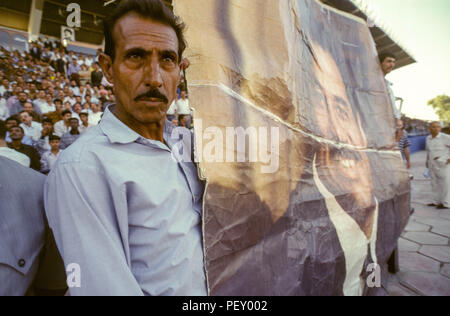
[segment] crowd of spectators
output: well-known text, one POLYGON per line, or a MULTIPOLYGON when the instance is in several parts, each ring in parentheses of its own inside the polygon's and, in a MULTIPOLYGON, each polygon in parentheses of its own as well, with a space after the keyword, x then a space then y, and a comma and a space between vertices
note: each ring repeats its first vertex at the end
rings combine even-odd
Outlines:
MULTIPOLYGON (((102 51, 98 50, 96 56, 90 56, 68 50, 58 42, 40 39, 31 44, 28 52, 10 51, 0 45, 0 121, 4 121, 6 128, 5 144, 10 148, 27 156, 30 161, 30 167, 43 173, 48 173, 62 150, 66 149, 81 135, 100 122, 103 112, 107 107, 116 102, 112 87, 104 77, 98 62, 98 56, 102 51)), ((191 127, 191 116, 185 86, 184 78, 179 88, 179 99, 172 104, 169 118, 174 124, 191 127)))

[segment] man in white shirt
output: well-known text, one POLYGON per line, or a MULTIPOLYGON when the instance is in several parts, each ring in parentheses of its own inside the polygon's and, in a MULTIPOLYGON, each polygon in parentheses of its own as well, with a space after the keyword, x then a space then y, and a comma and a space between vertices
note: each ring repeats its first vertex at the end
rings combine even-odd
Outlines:
MULTIPOLYGON (((394 54, 387 52, 389 53, 384 53, 379 56, 380 61, 382 70, 385 77, 389 74, 389 73, 393 71, 396 65, 396 57, 394 54)), ((394 117, 397 121, 401 119, 401 113, 399 109, 397 108, 396 103, 396 99, 393 91, 392 88, 393 83, 392 83, 388 80, 385 78, 386 84, 391 101, 392 104, 392 108, 394 117)))
POLYGON ((100 105, 97 104, 92 102, 91 105, 91 111, 89 115, 89 124, 94 125, 92 126, 98 125, 98 124, 102 118, 103 112, 101 112, 100 105))
POLYGON ((170 121, 172 121, 176 119, 177 105, 175 100, 174 100, 169 108, 169 110, 167 112, 167 119, 170 121))
POLYGON ((76 102, 76 98, 74 96, 74 92, 71 90, 69 90, 68 94, 69 95, 64 98, 63 103, 70 102, 71 106, 73 106, 76 102))
POLYGON ((28 136, 35 142, 36 142, 40 139, 42 131, 42 126, 39 122, 34 122, 31 116, 28 112, 24 111, 20 112, 19 117, 21 122, 20 127, 22 127, 26 136, 28 136))
POLYGON ((40 103, 40 113, 43 115, 52 112, 56 111, 56 108, 53 102, 52 96, 49 94, 47 95, 46 96, 46 102, 44 103, 40 103))
POLYGON ((10 90, 9 81, 7 79, 3 79, 2 84, 0 86, 0 95, 3 96, 10 90))
POLYGON ((57 135, 52 135, 49 139, 49 143, 51 147, 51 149, 43 154, 41 158, 41 162, 42 168, 41 172, 47 174, 45 173, 49 173, 52 169, 63 150, 59 150, 60 144, 60 137, 56 136, 57 135))
POLYGON ((7 130, 4 122, 0 120, 0 155, 9 159, 17 162, 22 165, 26 167, 30 167, 30 158, 27 156, 12 149, 8 148, 5 138, 7 130))
POLYGON ((80 121, 79 132, 82 134, 88 130, 90 128, 94 126, 89 123, 89 114, 88 110, 82 110, 82 111, 79 115, 81 122, 80 121))
POLYGON ((39 114, 40 114, 41 105, 47 103, 46 96, 46 94, 44 90, 40 90, 38 94, 38 99, 34 100, 33 103, 34 107, 39 114))
POLYGON ((0 93, 0 120, 6 120, 9 116, 9 109, 8 109, 6 100, 0 93))
POLYGON ((191 128, 191 124, 192 120, 191 111, 189 104, 189 100, 187 96, 187 92, 182 90, 180 94, 181 98, 176 101, 177 107, 177 111, 178 115, 184 115, 186 119, 186 126, 187 128, 191 128))
POLYGON ((433 202, 428 205, 430 206, 437 206, 438 209, 446 209, 450 208, 450 157, 449 153, 450 147, 450 136, 446 134, 441 133, 441 126, 439 122, 433 122, 430 126, 431 135, 427 137, 426 145, 427 155, 426 167, 430 169, 431 177, 431 183, 433 195, 433 202))
POLYGON ((69 110, 64 110, 62 113, 63 120, 59 121, 60 122, 55 123, 54 128, 54 134, 60 137, 66 133, 70 131, 70 120, 72 116, 72 112, 69 110))

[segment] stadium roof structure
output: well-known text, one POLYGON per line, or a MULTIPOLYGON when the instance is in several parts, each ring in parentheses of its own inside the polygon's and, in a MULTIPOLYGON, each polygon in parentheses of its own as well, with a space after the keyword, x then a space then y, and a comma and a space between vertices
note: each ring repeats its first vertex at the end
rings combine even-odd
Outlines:
MULTIPOLYGON (((388 51, 394 53, 397 57, 397 62, 396 69, 416 62, 412 55, 395 39, 391 32, 386 31, 386 28, 380 23, 375 23, 374 18, 363 5, 361 0, 319 0, 323 3, 337 9, 361 18, 368 23, 379 54, 388 51)), ((118 0, 98 0, 92 1, 86 0, 82 2, 81 28, 76 29, 76 40, 80 42, 88 43, 96 45, 101 45, 103 41, 103 23, 102 21, 105 16, 105 10, 115 7, 120 1, 118 0)), ((61 25, 65 25, 68 13, 66 9, 69 4, 74 2, 74 0, 43 0, 44 4, 42 17, 41 34, 59 38, 61 30, 61 25)), ((31 0, 15 0, 0 3, 0 9, 16 14, 28 16, 30 12, 31 0)), ((162 0, 171 7, 172 0, 162 0)))
POLYGON ((397 59, 396 65, 396 69, 409 65, 416 62, 414 58, 399 42, 379 21, 375 22, 376 19, 368 10, 361 0, 319 0, 325 4, 363 19, 367 22, 376 45, 378 53, 390 52, 396 55, 397 59))

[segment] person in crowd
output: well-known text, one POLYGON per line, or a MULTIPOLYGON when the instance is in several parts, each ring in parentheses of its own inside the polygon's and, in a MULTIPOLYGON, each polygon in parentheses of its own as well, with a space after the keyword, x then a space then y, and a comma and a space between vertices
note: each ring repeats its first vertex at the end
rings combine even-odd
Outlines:
POLYGON ((24 131, 26 136, 28 136, 34 141, 32 142, 36 142, 40 139, 42 131, 42 124, 38 123, 39 122, 34 122, 32 118, 27 111, 23 111, 19 113, 19 117, 21 122, 20 126, 24 131))
POLYGON ((72 116, 73 118, 77 118, 79 121, 80 122, 81 122, 80 115, 81 111, 82 113, 83 108, 81 104, 81 103, 76 102, 78 103, 75 103, 73 107, 72 116))
POLYGON ((79 127, 79 131, 81 135, 82 134, 92 127, 94 126, 89 123, 89 112, 86 110, 82 110, 82 111, 79 115, 81 122, 79 127))
POLYGON ((22 140, 24 136, 24 130, 19 126, 10 128, 10 135, 12 142, 8 143, 8 147, 28 156, 30 159, 30 167, 39 172, 41 168, 40 163, 40 157, 38 153, 34 147, 28 145, 22 144, 22 140))
POLYGON ((38 114, 42 114, 42 107, 46 107, 44 106, 47 105, 47 100, 45 90, 40 90, 38 94, 38 99, 34 100, 33 103, 35 110, 38 114))
POLYGON ((88 83, 91 79, 91 73, 87 65, 83 64, 82 66, 81 64, 81 68, 79 72, 80 81, 81 85, 84 85, 88 83))
MULTIPOLYGON (((12 139, 10 137, 10 131, 12 127, 16 127, 20 125, 21 123, 17 116, 12 116, 7 119, 6 119, 5 123, 7 130, 6 136, 5 139, 7 143, 11 143, 12 141, 12 139)), ((24 136, 21 143, 31 146, 33 145, 33 143, 32 139, 28 136, 24 136)))
POLYGON ((183 90, 180 92, 181 98, 176 101, 177 107, 177 111, 178 115, 183 115, 185 118, 185 127, 189 129, 191 128, 191 124, 192 120, 191 111, 189 103, 189 100, 187 96, 187 92, 183 90))
POLYGON ((47 296, 63 296, 67 290, 65 267, 57 248, 45 214, 43 196, 43 187, 47 177, 4 157, 0 157, 0 199, 2 203, 0 210, 0 218, 1 228, 0 232, 1 248, 0 281, 0 296, 47 296))
POLYGON ((64 110, 62 113, 62 117, 63 119, 58 122, 54 124, 54 134, 60 137, 66 133, 70 131, 70 120, 72 117, 72 112, 69 110, 64 110))
POLYGON ((53 99, 51 94, 48 94, 44 97, 46 98, 46 102, 45 103, 41 103, 41 105, 40 109, 41 115, 44 115, 48 113, 53 112, 56 110, 55 106, 53 103, 53 99))
POLYGON ((51 119, 47 117, 45 117, 43 121, 42 126, 43 127, 40 139, 36 142, 34 146, 35 148, 41 156, 41 158, 43 153, 48 151, 51 149, 50 144, 50 138, 53 134, 54 132, 53 127, 53 123, 51 119))
POLYGON ((62 135, 61 140, 60 148, 62 149, 66 149, 67 148, 71 145, 79 138, 81 134, 79 130, 79 125, 80 125, 79 120, 80 119, 71 117, 69 121, 70 125, 70 131, 62 135))
POLYGON ((30 167, 30 159, 29 157, 10 148, 9 148, 5 139, 7 131, 6 123, 0 120, 0 155, 1 157, 5 157, 14 161, 26 167, 30 167))
POLYGON ((101 105, 93 102, 91 104, 90 102, 90 107, 91 111, 89 115, 89 124, 94 125, 92 126, 98 125, 103 115, 103 113, 101 110, 101 105))
POLYGON ((56 136, 57 135, 53 135, 49 137, 49 141, 50 149, 43 153, 41 159, 42 170, 41 172, 45 174, 47 174, 51 171, 62 151, 60 148, 61 141, 60 137, 56 136))
POLYGON ((79 73, 81 69, 80 65, 77 63, 77 59, 73 58, 71 64, 69 64, 67 74, 70 80, 75 80, 75 81, 79 87, 80 84, 80 80, 79 73))
POLYGON ((173 121, 177 116, 177 106, 176 101, 173 101, 167 112, 167 118, 169 121, 173 121))
MULTIPOLYGON (((379 59, 381 64, 381 68, 383 73, 385 77, 395 69, 396 63, 396 56, 389 52, 384 53, 380 54, 379 59)), ((388 80, 385 78, 387 88, 391 101, 392 108, 394 117, 394 119, 395 117, 397 124, 400 119, 401 121, 401 115, 402 117, 400 110, 397 108, 395 95, 392 89, 393 83, 388 80)))
POLYGON ((11 107, 9 113, 10 111, 10 115, 15 115, 19 113, 24 110, 24 106, 26 102, 31 102, 31 100, 29 100, 26 93, 24 92, 20 92, 18 95, 18 99, 11 107))
POLYGON ((48 178, 45 188, 45 204, 50 226, 53 230, 57 244, 66 262, 77 262, 86 274, 81 288, 70 288, 70 295, 190 295, 199 296, 208 294, 205 272, 201 223, 204 183, 199 180, 197 166, 192 162, 175 163, 170 150, 176 144, 170 136, 174 127, 166 118, 166 112, 175 98, 181 70, 184 66, 182 55, 186 46, 182 26, 177 17, 159 0, 124 0, 119 3, 105 23, 105 53, 100 55, 100 62, 106 79, 115 85, 116 104, 108 107, 100 123, 61 154, 48 178))
POLYGON ((408 134, 404 129, 402 120, 399 120, 398 122, 397 120, 396 139, 397 142, 403 158, 406 163, 407 168, 409 169, 411 168, 410 155, 410 151, 409 146, 410 148, 411 144, 408 138, 408 134))
POLYGON ((187 116, 183 114, 180 114, 178 117, 178 126, 188 128, 186 124, 187 124, 187 116))
POLYGON ((49 118, 52 120, 53 124, 55 124, 63 119, 62 112, 63 112, 62 103, 61 99, 55 99, 54 101, 55 109, 55 110, 56 111, 45 114, 45 117, 49 118))
POLYGON ((8 109, 6 100, 0 92, 0 120, 4 120, 3 121, 10 116, 10 114, 9 109, 8 109))
POLYGON ((98 63, 94 63, 93 66, 94 70, 91 73, 91 82, 93 86, 97 86, 97 87, 101 85, 102 77, 103 79, 103 74, 100 68, 99 67, 98 63))
POLYGON ((431 176, 431 184, 433 195, 433 202, 427 205, 431 206, 435 206, 439 209, 446 209, 450 208, 450 157, 449 153, 450 149, 450 136, 441 132, 442 128, 440 122, 432 122, 429 129, 431 134, 426 138, 426 148, 427 154, 426 167, 429 168, 431 176))
POLYGON ((37 113, 34 111, 34 107, 32 103, 30 102, 25 102, 24 106, 23 111, 25 111, 31 116, 33 121, 38 123, 42 123, 42 116, 37 113))
POLYGON ((65 97, 63 101, 64 103, 69 102, 71 105, 72 106, 77 102, 76 99, 75 95, 74 97, 74 92, 72 90, 68 90, 68 95, 65 97))

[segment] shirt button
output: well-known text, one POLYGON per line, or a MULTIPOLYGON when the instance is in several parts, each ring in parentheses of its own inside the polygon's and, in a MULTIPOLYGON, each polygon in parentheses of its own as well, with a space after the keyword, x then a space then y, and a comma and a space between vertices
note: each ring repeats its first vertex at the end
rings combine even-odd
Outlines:
POLYGON ((26 261, 24 259, 20 259, 18 262, 19 267, 23 268, 26 264, 26 261))

